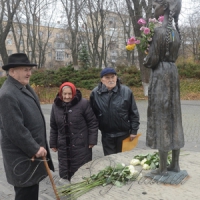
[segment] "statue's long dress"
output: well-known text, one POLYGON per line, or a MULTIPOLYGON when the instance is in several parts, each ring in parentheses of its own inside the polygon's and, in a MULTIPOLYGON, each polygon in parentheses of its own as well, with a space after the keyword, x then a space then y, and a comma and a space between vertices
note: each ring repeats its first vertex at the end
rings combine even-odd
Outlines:
POLYGON ((163 151, 177 150, 184 146, 184 137, 182 125, 182 121, 180 99, 180 89, 178 71, 175 62, 178 56, 178 52, 180 45, 180 39, 177 31, 174 29, 171 30, 171 33, 169 49, 169 57, 165 57, 166 49, 166 43, 165 41, 166 29, 162 27, 156 27, 152 42, 150 46, 149 52, 145 59, 144 66, 152 69, 148 93, 148 102, 147 121, 146 144, 148 146, 151 148, 156 149, 163 151))

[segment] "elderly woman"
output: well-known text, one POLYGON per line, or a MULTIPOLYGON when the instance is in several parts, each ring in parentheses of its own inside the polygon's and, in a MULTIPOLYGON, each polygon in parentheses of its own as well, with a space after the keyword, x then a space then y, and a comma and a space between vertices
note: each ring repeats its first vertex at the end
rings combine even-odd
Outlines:
POLYGON ((165 16, 161 27, 155 28, 152 42, 150 46, 149 52, 144 61, 144 66, 152 69, 151 73, 148 98, 148 118, 146 138, 147 146, 159 150, 160 158, 160 165, 158 170, 154 174, 168 175, 168 171, 180 172, 179 161, 179 156, 180 150, 184 145, 184 137, 182 125, 180 98, 180 90, 178 72, 175 62, 178 56, 178 52, 181 42, 180 31, 178 25, 178 19, 181 8, 181 0, 154 0, 153 4, 155 11, 154 15, 158 20, 159 16, 165 16), (172 164, 167 168, 167 161, 168 151, 172 151, 172 164), (175 27, 172 25, 174 20, 175 27))
POLYGON ((84 164, 92 160, 92 147, 97 144, 98 128, 98 123, 96 118, 91 108, 88 100, 82 98, 81 92, 77 89, 73 83, 69 82, 64 82, 60 87, 59 92, 56 97, 53 104, 51 113, 50 124, 50 147, 54 152, 58 152, 59 170, 59 174, 61 178, 69 181, 75 172, 84 164))

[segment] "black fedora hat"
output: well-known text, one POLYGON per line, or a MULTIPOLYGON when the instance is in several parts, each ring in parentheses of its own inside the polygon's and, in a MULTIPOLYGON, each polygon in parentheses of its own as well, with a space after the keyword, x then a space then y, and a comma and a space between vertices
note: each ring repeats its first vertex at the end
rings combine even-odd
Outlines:
POLYGON ((37 66, 37 64, 30 63, 30 62, 26 54, 24 53, 14 53, 16 54, 11 54, 8 58, 8 63, 6 65, 2 66, 2 69, 7 71, 8 69, 17 67, 21 66, 25 66, 30 67, 37 66))

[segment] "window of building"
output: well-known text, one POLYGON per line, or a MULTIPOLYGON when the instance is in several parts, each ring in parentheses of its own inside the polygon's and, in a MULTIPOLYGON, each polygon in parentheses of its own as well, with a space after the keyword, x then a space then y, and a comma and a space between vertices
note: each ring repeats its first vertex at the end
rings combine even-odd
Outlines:
POLYGON ((7 52, 8 56, 12 54, 12 50, 7 50, 7 52))
POLYGON ((19 42, 21 47, 23 44, 23 40, 19 40, 21 41, 19 42))
POLYGON ((59 61, 64 61, 65 56, 65 52, 63 51, 56 51, 56 60, 59 61))
POLYGON ((61 49, 65 48, 65 43, 63 42, 56 42, 55 44, 55 48, 60 49, 61 49))
POLYGON ((111 62, 115 63, 117 58, 116 56, 112 56, 110 57, 111 61, 111 62))
POLYGON ((12 39, 7 39, 7 45, 12 45, 12 39))
POLYGON ((39 31, 39 36, 42 37, 43 36, 43 32, 41 31, 39 31))
POLYGON ((52 57, 52 53, 50 52, 48 52, 48 57, 52 58, 50 57, 52 57))
POLYGON ((65 40, 69 40, 69 36, 67 35, 65 35, 65 40))
POLYGON ((58 33, 56 33, 56 38, 60 38, 60 34, 58 33))
POLYGON ((20 35, 21 35, 21 30, 19 29, 17 29, 17 34, 20 35))
POLYGON ((53 35, 51 31, 48 32, 48 37, 52 37, 53 35))
POLYGON ((50 48, 52 47, 52 43, 50 42, 49 41, 47 45, 49 49, 50 48))
POLYGON ((68 52, 67 54, 66 52, 65 57, 68 58, 69 56, 68 52))

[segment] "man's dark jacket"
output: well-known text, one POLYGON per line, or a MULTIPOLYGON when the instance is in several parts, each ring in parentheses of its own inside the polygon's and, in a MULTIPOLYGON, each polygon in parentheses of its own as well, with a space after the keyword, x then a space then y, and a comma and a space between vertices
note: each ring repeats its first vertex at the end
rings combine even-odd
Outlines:
POLYGON ((110 137, 116 137, 126 135, 128 131, 130 134, 134 134, 136 135, 139 128, 139 115, 132 91, 128 87, 124 85, 120 84, 118 79, 116 87, 109 91, 104 84, 100 83, 97 87, 95 87, 91 93, 90 98, 90 102, 96 116, 97 116, 99 123, 99 128, 103 134, 109 134, 110 137))

